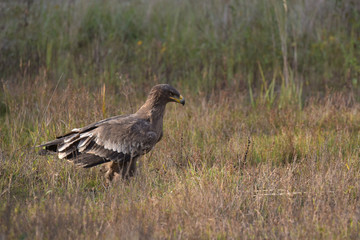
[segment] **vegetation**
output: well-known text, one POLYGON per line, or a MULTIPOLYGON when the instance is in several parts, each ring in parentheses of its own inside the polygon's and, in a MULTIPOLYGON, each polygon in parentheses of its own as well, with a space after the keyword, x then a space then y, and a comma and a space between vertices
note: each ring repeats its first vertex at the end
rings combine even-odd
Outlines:
POLYGON ((360 4, 356 0, 304 1, 287 0, 171 1, 160 0, 140 1, 91 0, 53 1, 18 1, 0 2, 0 78, 2 83, 0 97, 0 239, 114 239, 163 238, 178 239, 237 238, 241 239, 288 238, 292 239, 315 238, 355 239, 360 237, 360 136, 359 90, 360 70, 360 4), (141 160, 138 175, 129 182, 117 182, 107 189, 99 166, 89 170, 75 167, 54 157, 37 156, 35 146, 67 131, 107 117, 136 111, 153 84, 169 82, 178 88, 187 101, 185 107, 173 104, 168 105, 164 124, 165 136, 155 149, 141 160))

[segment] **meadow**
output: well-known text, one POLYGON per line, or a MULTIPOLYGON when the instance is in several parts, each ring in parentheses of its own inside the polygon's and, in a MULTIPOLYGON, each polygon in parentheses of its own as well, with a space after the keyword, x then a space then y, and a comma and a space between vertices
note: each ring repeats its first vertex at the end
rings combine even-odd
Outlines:
POLYGON ((357 1, 287 0, 168 1, 164 0, 134 1, 97 0, 37 1, 11 0, 0 2, 0 239, 355 239, 360 238, 360 97, 360 5, 357 1), (130 181, 119 181, 107 187, 100 167, 81 169, 53 156, 39 156, 35 146, 73 129, 112 116, 134 112, 142 105, 151 87, 158 83, 169 83, 176 87, 186 99, 186 106, 168 104, 164 122, 164 137, 153 150, 140 160, 137 175, 130 181))

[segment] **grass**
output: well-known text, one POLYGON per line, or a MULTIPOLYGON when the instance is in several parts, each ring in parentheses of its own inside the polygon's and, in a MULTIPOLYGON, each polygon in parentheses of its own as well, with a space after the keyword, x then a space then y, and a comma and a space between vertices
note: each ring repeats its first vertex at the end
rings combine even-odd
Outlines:
POLYGON ((0 5, 0 79, 0 239, 266 239, 355 239, 360 237, 360 155, 359 70, 359 5, 354 1, 188 1, 89 1, 77 0, 64 2, 6 1, 0 5), (77 168, 54 157, 38 156, 34 146, 72 129, 115 115, 134 112, 143 102, 152 85, 170 81, 186 98, 186 106, 168 104, 164 125, 164 137, 154 150, 141 159, 137 176, 129 182, 117 182, 107 189, 98 167, 89 170, 77 168))
MULTIPOLYGON (((358 133, 360 124, 359 105, 351 96, 336 94, 320 99, 310 99, 300 111, 296 104, 283 108, 269 108, 265 105, 254 108, 246 103, 245 95, 223 91, 209 97, 192 95, 189 90, 181 89, 188 101, 185 107, 169 104, 165 120, 165 136, 153 152, 142 158, 139 174, 129 183, 119 182, 108 189, 104 187, 104 180, 98 168, 89 170, 77 168, 66 162, 52 157, 39 157, 32 147, 74 127, 87 124, 103 117, 102 89, 91 91, 88 87, 60 89, 41 80, 36 85, 26 84, 5 89, 8 111, 1 126, 1 184, 0 231, 5 238, 87 238, 164 238, 358 238, 360 233, 359 214, 359 140, 358 133), (246 162, 242 163, 249 135, 251 142, 246 162), (45 115, 45 110, 51 97, 51 103, 45 115), (66 111, 58 110, 67 105, 66 111)), ((106 111, 110 116, 130 112, 125 96, 118 93, 119 89, 106 89, 106 111)), ((133 92, 129 98, 135 108, 141 104, 143 98, 133 98, 133 92)))
POLYGON ((2 30, 0 34, 1 44, 0 77, 18 79, 28 73, 37 74, 46 70, 51 79, 57 79, 61 74, 79 84, 96 84, 100 81, 116 85, 120 76, 129 77, 135 84, 148 84, 156 81, 178 83, 195 90, 210 91, 215 88, 224 87, 246 89, 250 78, 252 87, 259 88, 262 84, 262 74, 269 80, 275 75, 278 87, 283 78, 287 87, 292 79, 306 88, 306 92, 311 94, 325 87, 341 89, 353 88, 358 91, 358 81, 360 70, 359 53, 356 49, 360 42, 360 23, 359 4, 355 1, 306 1, 301 2, 292 0, 280 1, 269 1, 257 0, 250 2, 241 0, 219 1, 169 1, 159 0, 143 1, 139 0, 131 1, 98 0, 54 1, 18 1, 4 1, 0 21, 2 30))

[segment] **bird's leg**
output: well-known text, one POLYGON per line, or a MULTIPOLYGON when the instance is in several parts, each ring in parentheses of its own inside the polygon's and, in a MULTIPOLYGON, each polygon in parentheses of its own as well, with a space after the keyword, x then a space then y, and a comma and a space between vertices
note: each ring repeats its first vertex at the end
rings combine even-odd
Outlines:
POLYGON ((133 158, 129 160, 131 161, 117 162, 113 161, 106 164, 105 167, 105 178, 108 184, 117 179, 120 175, 124 179, 128 179, 131 177, 133 177, 136 171, 136 158, 133 158))
POLYGON ((122 175, 123 179, 127 179, 134 176, 136 171, 136 160, 138 159, 134 158, 131 158, 130 161, 124 163, 124 165, 122 171, 122 175))
POLYGON ((118 162, 113 161, 115 162, 110 162, 105 166, 107 170, 105 174, 105 178, 108 184, 109 183, 113 181, 113 180, 117 178, 117 177, 120 173, 121 168, 121 164, 118 162))

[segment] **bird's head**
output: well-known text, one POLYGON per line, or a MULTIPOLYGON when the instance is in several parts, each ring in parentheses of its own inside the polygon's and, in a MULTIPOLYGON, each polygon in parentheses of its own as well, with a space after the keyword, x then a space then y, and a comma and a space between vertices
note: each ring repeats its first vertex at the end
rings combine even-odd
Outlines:
POLYGON ((185 100, 183 97, 175 88, 168 84, 158 84, 151 89, 149 96, 149 98, 153 98, 154 100, 158 102, 165 103, 165 104, 169 102, 175 102, 179 103, 183 105, 185 104, 185 100))

